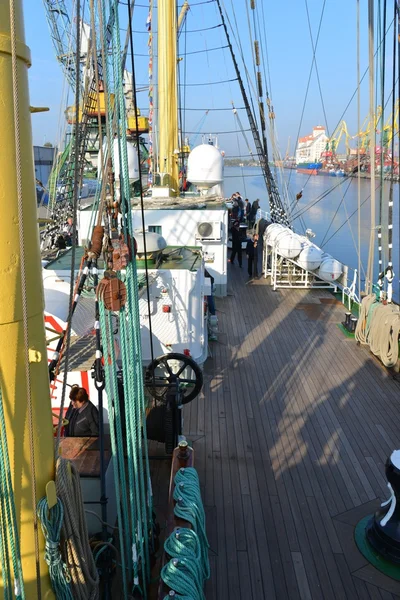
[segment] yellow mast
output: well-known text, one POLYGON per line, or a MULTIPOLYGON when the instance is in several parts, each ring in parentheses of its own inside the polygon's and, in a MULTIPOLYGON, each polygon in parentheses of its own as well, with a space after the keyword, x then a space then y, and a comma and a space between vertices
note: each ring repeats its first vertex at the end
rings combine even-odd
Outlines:
POLYGON ((159 0, 158 5, 158 115, 159 141, 159 169, 161 176, 161 186, 170 188, 170 195, 177 195, 179 191, 178 176, 178 103, 177 80, 177 27, 176 0, 159 0))
MULTIPOLYGON (((43 310, 44 306, 37 220, 34 170, 27 71, 30 64, 30 52, 25 42, 22 7, 22 0, 14 0, 17 65, 18 99, 18 113, 20 133, 20 170, 22 182, 23 212, 29 343, 30 386, 34 420, 33 440, 36 472, 32 474, 30 465, 31 455, 28 419, 23 312, 23 291, 21 285, 21 262, 20 258, 17 178, 18 166, 14 122, 14 109, 12 55, 12 42, 9 0, 2 0, 0 4, 0 198, 1 205, 0 238, 0 381, 3 397, 11 468, 20 541, 26 598, 30 600, 38 598, 36 577, 35 542, 33 525, 35 508, 32 501, 32 486, 35 478, 38 501, 45 493, 45 484, 53 478, 54 454, 43 310)), ((47 567, 44 561, 44 543, 39 525, 39 540, 41 587, 41 599, 53 598, 47 567)), ((3 584, 0 580, 0 596, 2 597, 3 584)))

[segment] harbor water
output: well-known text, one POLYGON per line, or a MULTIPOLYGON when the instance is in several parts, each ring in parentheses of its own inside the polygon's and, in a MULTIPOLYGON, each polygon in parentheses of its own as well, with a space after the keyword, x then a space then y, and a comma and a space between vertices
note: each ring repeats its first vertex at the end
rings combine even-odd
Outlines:
MULTIPOLYGON (((308 227, 315 233, 314 243, 352 269, 356 269, 358 264, 358 178, 336 177, 320 175, 312 176, 297 173, 294 169, 273 172, 281 190, 288 186, 295 231, 303 234, 308 227), (303 192, 300 200, 296 201, 296 194, 303 192)), ((225 194, 228 198, 234 191, 239 191, 252 202, 258 197, 262 210, 268 210, 266 187, 260 169, 255 167, 236 167, 225 167, 225 194)), ((370 209, 370 180, 362 179, 360 183, 361 191, 360 229, 361 289, 364 288, 365 273, 367 266, 371 227, 370 209)), ((399 256, 399 220, 400 186, 397 182, 393 185, 393 262, 395 273, 393 285, 394 297, 396 301, 400 301, 399 276, 400 261, 399 256)), ((382 208, 383 267, 387 267, 387 251, 388 209, 390 182, 385 180, 383 189, 376 188, 376 225, 380 222, 380 204, 382 208)), ((378 268, 378 238, 376 234, 374 258, 374 281, 377 282, 378 268)), ((379 185, 378 177, 375 185, 379 185)))

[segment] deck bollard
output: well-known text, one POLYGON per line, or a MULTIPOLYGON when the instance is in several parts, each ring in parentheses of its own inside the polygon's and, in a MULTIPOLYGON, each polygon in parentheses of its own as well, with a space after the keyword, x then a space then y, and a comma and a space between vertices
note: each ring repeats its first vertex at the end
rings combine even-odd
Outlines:
POLYGON ((367 526, 366 531, 367 540, 376 551, 384 558, 396 564, 400 564, 400 450, 395 450, 387 460, 386 463, 385 471, 391 496, 386 502, 382 503, 380 508, 371 519, 367 526))

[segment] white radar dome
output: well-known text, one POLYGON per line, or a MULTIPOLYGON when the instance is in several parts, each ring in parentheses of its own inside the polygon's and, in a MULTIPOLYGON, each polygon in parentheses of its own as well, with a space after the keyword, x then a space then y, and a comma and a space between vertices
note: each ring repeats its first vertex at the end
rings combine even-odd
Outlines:
POLYGON ((341 276, 343 271, 343 267, 341 263, 335 259, 327 257, 323 259, 319 268, 317 272, 318 277, 324 280, 329 281, 335 281, 341 276))
POLYGON ((319 267, 321 263, 322 251, 314 245, 303 245, 303 248, 300 253, 297 259, 297 263, 304 269, 311 271, 315 270, 319 267))
POLYGON ((188 167, 187 178, 189 182, 201 189, 208 189, 223 182, 223 158, 220 151, 214 146, 210 144, 201 144, 193 149, 190 153, 188 159, 188 167))
POLYGON ((293 259, 298 256, 301 251, 301 243, 297 236, 289 229, 283 229, 277 236, 275 241, 278 253, 282 256, 289 259, 293 259))

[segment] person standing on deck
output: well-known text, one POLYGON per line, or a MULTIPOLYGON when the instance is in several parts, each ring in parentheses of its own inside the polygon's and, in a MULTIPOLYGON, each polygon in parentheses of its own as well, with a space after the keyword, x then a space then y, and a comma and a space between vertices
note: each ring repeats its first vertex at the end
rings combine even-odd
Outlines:
POLYGON ((233 194, 231 198, 232 205, 231 216, 234 220, 238 219, 239 215, 239 205, 237 199, 236 194, 233 194))
POLYGON ((258 278, 258 250, 259 252, 258 245, 259 237, 258 233, 255 233, 253 237, 254 256, 253 261, 253 274, 254 278, 258 278))
POLYGON ((245 200, 245 220, 248 226, 249 224, 249 217, 251 210, 251 206, 252 206, 247 197, 245 200))
POLYGON ((216 312, 215 305, 214 296, 213 291, 214 293, 214 278, 209 272, 206 268, 204 274, 206 278, 210 278, 211 288, 211 295, 207 296, 208 312, 209 310, 210 315, 215 316, 216 312))
POLYGON ((242 250, 240 234, 240 225, 237 219, 233 224, 231 229, 232 241, 232 250, 230 259, 230 263, 233 265, 237 253, 238 259, 239 267, 242 268, 242 250))
POLYGON ((248 262, 248 271, 249 279, 253 279, 253 276, 258 276, 257 254, 258 252, 258 234, 253 234, 252 239, 247 242, 246 251, 248 262))
POLYGON ((256 219, 257 212, 260 207, 259 206, 259 199, 257 199, 253 202, 249 215, 249 225, 250 227, 254 227, 254 226, 256 219))
POLYGON ((239 214, 238 217, 240 222, 242 222, 244 219, 244 203, 242 198, 239 192, 237 192, 236 195, 236 199, 238 203, 239 210, 239 214))
POLYGON ((86 390, 78 385, 73 385, 71 389, 69 397, 71 401, 70 405, 65 416, 68 423, 65 428, 65 435, 68 437, 97 437, 99 434, 99 419, 98 410, 90 401, 86 390))

